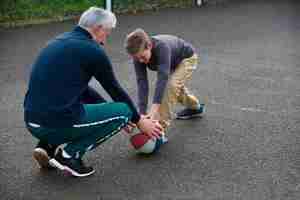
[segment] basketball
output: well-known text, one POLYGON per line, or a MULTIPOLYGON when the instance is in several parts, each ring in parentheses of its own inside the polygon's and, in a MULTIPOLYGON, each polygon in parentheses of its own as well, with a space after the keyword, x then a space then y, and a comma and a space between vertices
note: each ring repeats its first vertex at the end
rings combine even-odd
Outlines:
POLYGON ((138 133, 132 136, 131 135, 130 141, 135 150, 139 153, 144 154, 151 154, 157 152, 162 144, 163 144, 163 140, 162 138, 156 139, 151 139, 147 134, 143 133, 138 133))

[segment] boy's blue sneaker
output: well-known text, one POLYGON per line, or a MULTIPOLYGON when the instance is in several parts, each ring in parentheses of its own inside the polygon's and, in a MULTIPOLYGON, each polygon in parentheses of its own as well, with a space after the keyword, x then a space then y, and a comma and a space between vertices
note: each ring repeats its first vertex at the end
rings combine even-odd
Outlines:
POLYGON ((168 143, 168 139, 164 134, 161 138, 162 140, 162 144, 168 143))
POLYGON ((176 119, 189 119, 199 117, 203 116, 202 115, 205 111, 205 106, 204 104, 200 104, 200 108, 198 109, 193 109, 187 108, 181 111, 176 114, 176 119))

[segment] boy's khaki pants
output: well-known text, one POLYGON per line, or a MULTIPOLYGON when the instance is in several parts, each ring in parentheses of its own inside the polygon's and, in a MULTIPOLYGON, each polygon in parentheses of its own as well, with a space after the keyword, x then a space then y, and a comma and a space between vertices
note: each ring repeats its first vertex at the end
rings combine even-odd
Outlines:
POLYGON ((190 93, 185 85, 188 80, 190 80, 193 72, 197 67, 198 61, 198 57, 195 53, 192 57, 184 59, 177 67, 173 74, 169 78, 168 84, 163 97, 159 111, 159 116, 154 116, 161 124, 165 128, 169 127, 172 117, 172 112, 174 104, 180 103, 187 108, 196 109, 199 107, 199 100, 195 96, 190 93))

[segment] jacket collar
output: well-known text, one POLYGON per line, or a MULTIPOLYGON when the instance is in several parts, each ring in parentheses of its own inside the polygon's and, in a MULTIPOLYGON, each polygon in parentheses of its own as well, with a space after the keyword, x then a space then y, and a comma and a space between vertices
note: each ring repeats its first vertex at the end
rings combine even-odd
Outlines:
POLYGON ((86 30, 83 28, 77 25, 78 26, 75 26, 74 30, 75 32, 79 32, 86 36, 90 39, 93 39, 92 35, 86 30))

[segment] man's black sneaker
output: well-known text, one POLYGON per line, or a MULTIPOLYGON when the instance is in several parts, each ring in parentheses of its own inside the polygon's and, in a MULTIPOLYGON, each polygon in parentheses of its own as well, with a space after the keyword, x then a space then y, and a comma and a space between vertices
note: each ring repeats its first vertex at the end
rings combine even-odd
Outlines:
POLYGON ((53 146, 49 144, 46 144, 39 142, 35 148, 33 152, 33 157, 41 169, 53 169, 53 167, 49 164, 49 160, 54 157, 57 146, 53 146))
POLYGON ((197 117, 201 117, 201 116, 205 111, 205 106, 204 104, 200 104, 200 108, 198 109, 191 109, 187 108, 181 111, 176 114, 176 119, 189 119, 197 117))
POLYGON ((50 161, 49 162, 51 166, 55 167, 60 170, 61 170, 67 174, 71 174, 73 176, 79 177, 83 177, 88 176, 94 173, 95 171, 92 167, 88 167, 84 165, 83 161, 81 159, 71 158, 64 158, 62 155, 62 151, 60 148, 54 158, 50 159, 50 161))

